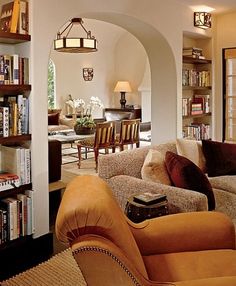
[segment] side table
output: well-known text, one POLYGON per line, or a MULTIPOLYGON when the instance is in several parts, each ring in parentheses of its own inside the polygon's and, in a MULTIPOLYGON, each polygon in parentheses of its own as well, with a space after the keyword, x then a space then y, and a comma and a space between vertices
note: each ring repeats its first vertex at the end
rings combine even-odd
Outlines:
POLYGON ((147 205, 135 202, 132 195, 128 200, 126 205, 125 212, 126 216, 132 221, 136 223, 138 223, 144 221, 144 220, 153 218, 169 214, 168 204, 167 200, 158 203, 147 205))

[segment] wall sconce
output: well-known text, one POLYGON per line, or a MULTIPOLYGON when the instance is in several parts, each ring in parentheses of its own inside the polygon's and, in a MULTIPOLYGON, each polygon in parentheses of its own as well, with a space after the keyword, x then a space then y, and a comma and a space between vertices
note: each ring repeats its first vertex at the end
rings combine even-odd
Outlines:
POLYGON ((199 28, 206 29, 211 28, 211 14, 207 12, 194 12, 194 26, 199 28))
POLYGON ((93 78, 93 68, 83 68, 83 77, 85 81, 91 81, 93 78))
POLYGON ((114 92, 120 92, 121 97, 120 99, 121 109, 125 109, 126 102, 125 95, 126 92, 130 92, 132 91, 130 85, 128 81, 118 81, 115 87, 114 92))

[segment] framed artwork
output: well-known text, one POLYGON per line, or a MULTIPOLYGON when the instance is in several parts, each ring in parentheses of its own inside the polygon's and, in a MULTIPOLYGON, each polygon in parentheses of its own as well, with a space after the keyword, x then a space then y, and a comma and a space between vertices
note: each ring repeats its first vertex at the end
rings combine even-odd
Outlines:
POLYGON ((83 77, 85 81, 91 81, 93 78, 93 68, 83 68, 83 77))

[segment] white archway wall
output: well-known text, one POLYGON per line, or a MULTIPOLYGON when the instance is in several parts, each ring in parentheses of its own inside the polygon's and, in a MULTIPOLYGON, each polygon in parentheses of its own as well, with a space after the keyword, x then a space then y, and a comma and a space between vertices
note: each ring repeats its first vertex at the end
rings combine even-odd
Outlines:
POLYGON ((189 25, 190 18, 185 16, 192 14, 190 10, 172 0, 149 0, 148 7, 145 1, 127 0, 114 1, 106 0, 95 1, 91 0, 71 0, 69 4, 62 0, 39 1, 35 0, 30 0, 31 32, 32 36, 31 49, 31 76, 32 90, 31 94, 32 102, 31 106, 32 118, 32 166, 33 188, 35 189, 36 237, 49 232, 48 183, 47 148, 47 66, 52 43, 55 33, 63 23, 75 16, 93 18, 110 22, 122 26, 137 37, 146 49, 151 67, 152 87, 152 122, 155 127, 153 131, 153 143, 174 139, 179 131, 178 123, 177 110, 181 111, 181 100, 182 48, 182 35, 185 25, 189 25))

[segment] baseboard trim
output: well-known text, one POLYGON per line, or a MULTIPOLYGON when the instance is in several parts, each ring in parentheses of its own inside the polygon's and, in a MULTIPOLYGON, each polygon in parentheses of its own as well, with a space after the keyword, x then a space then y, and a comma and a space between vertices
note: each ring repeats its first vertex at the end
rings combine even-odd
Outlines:
POLYGON ((8 244, 0 249, 0 280, 4 280, 30 268, 48 259, 52 256, 53 252, 53 233, 48 233, 44 235, 34 239, 32 237, 28 237, 25 239, 15 241, 8 244))

